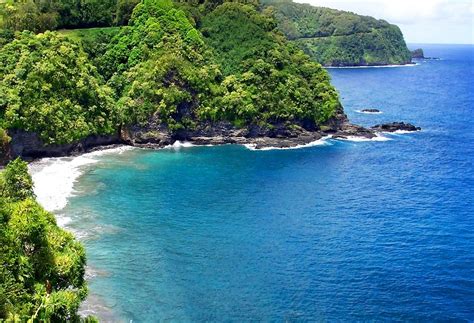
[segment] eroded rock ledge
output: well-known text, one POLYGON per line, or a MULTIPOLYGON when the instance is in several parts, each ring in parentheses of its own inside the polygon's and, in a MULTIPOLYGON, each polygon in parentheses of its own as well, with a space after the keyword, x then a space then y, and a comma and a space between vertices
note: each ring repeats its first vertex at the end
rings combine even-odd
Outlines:
POLYGON ((197 145, 213 145, 230 144, 253 145, 256 149, 260 149, 269 147, 288 148, 307 144, 328 136, 337 139, 346 139, 352 137, 361 137, 369 139, 376 137, 378 132, 394 132, 398 130, 407 131, 417 131, 421 129, 409 123, 396 122, 379 125, 369 128, 351 124, 342 112, 318 129, 295 125, 276 124, 269 128, 254 126, 242 129, 237 129, 229 123, 223 122, 211 124, 204 124, 191 131, 185 130, 172 133, 164 125, 152 120, 145 126, 134 126, 121 129, 116 134, 107 136, 91 136, 73 144, 59 145, 44 145, 37 134, 18 130, 10 132, 12 139, 9 151, 9 158, 21 157, 28 160, 44 157, 51 157, 72 156, 114 145, 127 145, 150 148, 160 148, 171 145, 177 141, 187 141, 197 145))

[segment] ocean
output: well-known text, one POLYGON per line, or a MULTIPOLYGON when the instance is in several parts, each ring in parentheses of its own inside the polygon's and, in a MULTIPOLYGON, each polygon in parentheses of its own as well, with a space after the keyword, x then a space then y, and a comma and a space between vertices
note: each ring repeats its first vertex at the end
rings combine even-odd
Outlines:
POLYGON ((178 321, 474 321, 474 47, 457 45, 422 45, 426 54, 441 60, 420 60, 416 66, 391 68, 329 69, 351 121, 365 126, 394 121, 407 121, 423 128, 421 132, 405 134, 385 134, 377 140, 323 140, 299 149, 255 151, 242 146, 194 147, 184 144, 156 151, 123 147, 72 158, 46 159, 31 165, 39 202, 57 215, 58 223, 75 233, 86 246, 90 295, 82 310, 83 314, 94 314, 105 321, 141 322, 178 321), (364 108, 381 109, 380 115, 359 113, 364 108))

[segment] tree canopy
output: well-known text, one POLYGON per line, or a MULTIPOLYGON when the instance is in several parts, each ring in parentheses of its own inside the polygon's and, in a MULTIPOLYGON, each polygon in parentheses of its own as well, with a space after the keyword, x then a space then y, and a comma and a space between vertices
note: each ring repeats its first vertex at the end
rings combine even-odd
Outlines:
POLYGON ((29 30, 35 32, 42 32, 48 30, 54 30, 60 28, 68 28, 103 27, 108 26, 123 25, 127 24, 133 9, 140 0, 50 0, 46 1, 38 0, 25 0, 21 1, 11 0, 7 0, 3 3, 0 3, 0 28, 9 29, 17 31, 29 30))
POLYGON ((17 35, 16 39, 2 47, 0 51, 0 59, 3 63, 0 68, 0 126, 7 128, 17 128, 37 132, 46 143, 69 143, 85 137, 91 134, 103 134, 112 133, 116 127, 116 115, 110 89, 104 85, 101 77, 80 46, 63 38, 51 32, 36 35, 26 31, 17 35))
POLYGON ((402 64, 410 62, 411 56, 399 28, 383 20, 378 20, 372 17, 359 15, 349 12, 321 7, 316 7, 306 4, 295 3, 289 0, 267 0, 263 2, 265 8, 273 13, 278 23, 278 28, 291 40, 315 60, 324 65, 333 65, 337 66, 354 65, 402 64))
POLYGON ((81 302, 87 294, 87 288, 84 278, 86 259, 84 249, 80 243, 76 241, 72 235, 57 226, 54 216, 46 211, 34 200, 33 185, 25 162, 18 159, 11 162, 0 175, 0 320, 12 321, 70 321, 75 322, 80 320, 77 311, 81 302))
POLYGON ((147 123, 150 118, 155 118, 172 132, 184 129, 192 129, 201 123, 228 121, 239 127, 255 125, 266 127, 283 123, 304 125, 314 129, 331 117, 339 105, 338 97, 325 70, 288 41, 275 28, 277 23, 269 12, 259 10, 256 2, 244 0, 239 2, 223 1, 214 2, 204 1, 193 7, 192 1, 176 3, 168 0, 144 0, 135 7, 126 26, 105 32, 97 28, 70 32, 48 32, 37 34, 26 31, 12 35, 5 33, 5 44, 0 49, 0 60, 6 63, 0 67, 0 129, 19 129, 37 133, 46 144, 61 144, 74 142, 91 135, 115 133, 122 126, 147 123))

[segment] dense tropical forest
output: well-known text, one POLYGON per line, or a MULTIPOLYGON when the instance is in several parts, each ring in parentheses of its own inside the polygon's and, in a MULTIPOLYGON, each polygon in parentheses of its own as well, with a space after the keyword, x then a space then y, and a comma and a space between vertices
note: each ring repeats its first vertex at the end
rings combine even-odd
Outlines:
POLYGON ((411 54, 407 47, 402 34, 398 27, 383 20, 378 20, 372 17, 358 15, 353 13, 338 10, 295 3, 290 0, 268 0, 264 2, 267 9, 272 11, 278 23, 278 27, 290 40, 296 44, 315 60, 327 66, 375 65, 398 64, 404 64, 411 62, 411 54))
MULTIPOLYGON (((330 83, 326 71, 278 33, 272 16, 259 10, 257 4, 232 2, 174 3, 170 1, 145 0, 135 7, 127 26, 103 30, 96 29, 37 33, 3 29, 0 53, 0 60, 5 63, 0 67, 0 127, 5 130, 16 129, 37 133, 46 144, 61 144, 73 142, 92 134, 110 134, 125 126, 146 122, 155 117, 172 132, 182 129, 191 129, 201 122, 229 121, 237 128, 255 124, 265 127, 284 122, 291 124, 305 123, 314 127, 330 118, 339 105, 337 93, 330 83)), ((86 17, 79 5, 79 12, 71 15, 83 17, 74 25, 82 26, 96 19, 95 26, 102 24, 102 19, 86 17)), ((4 27, 9 27, 8 15, 4 15, 4 27)), ((3 146, 7 145, 8 138, 4 136, 3 146)), ((66 22, 60 22, 57 26, 66 26, 66 22)))
POLYGON ((81 319, 77 314, 77 310, 87 294, 87 288, 84 278, 86 257, 83 246, 69 233, 59 228, 53 215, 45 211, 35 200, 32 180, 28 172, 27 164, 18 158, 10 163, 0 175, 0 320, 10 322, 24 322, 28 320, 32 322, 85 321, 94 321, 93 318, 81 319))

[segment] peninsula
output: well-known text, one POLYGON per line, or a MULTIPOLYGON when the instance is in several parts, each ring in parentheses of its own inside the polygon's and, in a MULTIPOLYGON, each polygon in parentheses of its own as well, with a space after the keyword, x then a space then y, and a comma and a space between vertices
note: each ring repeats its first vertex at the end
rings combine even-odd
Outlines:
MULTIPOLYGON (((118 19, 128 24, 119 28, 92 28, 36 33, 31 31, 15 32, 8 17, 4 14, 4 24, 12 28, 2 30, 0 56, 4 63, 0 68, 0 145, 3 162, 16 157, 31 158, 68 155, 85 151, 98 146, 122 143, 136 145, 161 147, 177 140, 186 140, 201 144, 237 143, 254 144, 258 147, 289 147, 307 143, 328 135, 339 137, 354 136, 375 137, 375 131, 350 124, 325 69, 282 35, 278 29, 278 12, 255 1, 248 2, 205 1, 198 5, 191 1, 146 0, 139 3, 131 13, 118 19)), ((109 20, 101 16, 90 16, 87 21, 75 22, 76 26, 97 25, 109 20)), ((42 13, 35 19, 23 22, 33 30, 41 31, 42 13)), ((57 20, 55 26, 71 27, 72 20, 57 20)))
POLYGON ((265 0, 264 5, 265 9, 273 13, 278 23, 278 27, 290 41, 294 43, 312 58, 325 66, 341 67, 346 66, 366 66, 401 65, 410 64, 412 55, 405 42, 403 35, 398 26, 391 24, 384 20, 379 20, 372 17, 359 15, 349 12, 321 7, 315 7, 308 4, 296 3, 290 0, 265 0))

